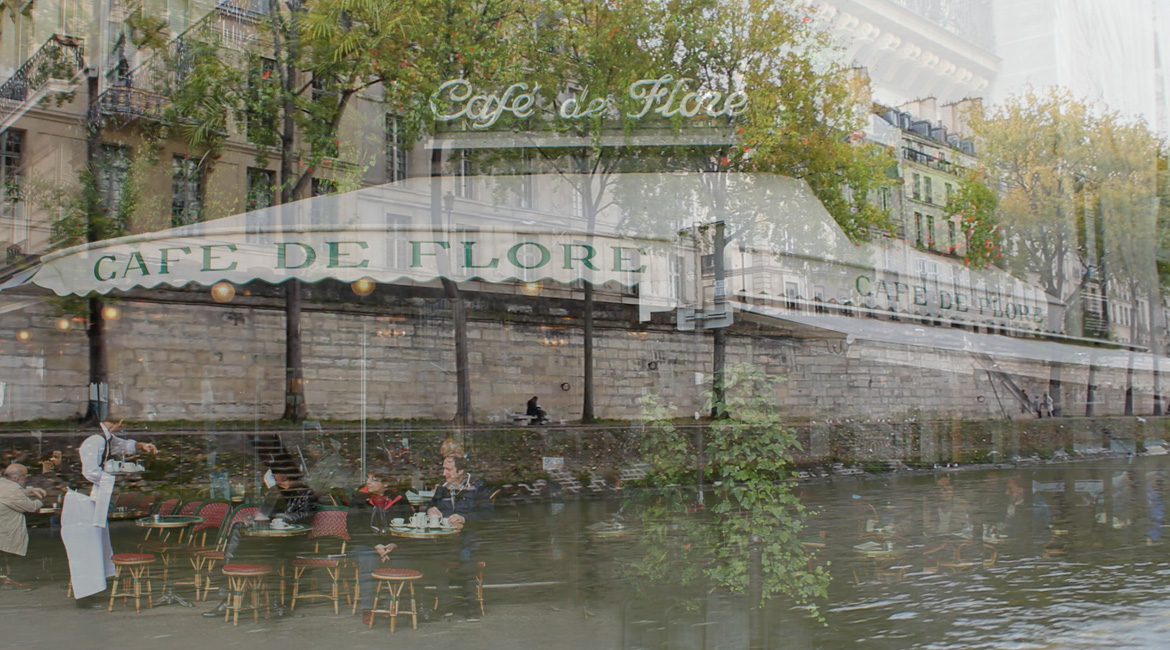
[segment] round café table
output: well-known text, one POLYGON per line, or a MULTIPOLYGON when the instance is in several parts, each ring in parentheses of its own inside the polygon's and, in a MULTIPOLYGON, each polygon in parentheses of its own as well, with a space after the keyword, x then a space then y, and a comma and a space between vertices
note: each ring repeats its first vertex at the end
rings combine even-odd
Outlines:
POLYGON ((387 531, 389 535, 396 537, 412 539, 438 539, 451 536, 457 534, 462 529, 450 526, 432 527, 391 526, 387 531))
MULTIPOLYGON (((203 517, 193 516, 168 515, 156 517, 152 516, 142 517, 135 520, 136 526, 152 530, 181 530, 194 525, 200 524, 205 521, 203 517)), ((164 589, 162 594, 151 606, 167 605, 177 603, 186 607, 192 607, 192 604, 174 591, 172 583, 164 578, 164 589)), ((170 550, 162 550, 161 553, 165 567, 169 568, 170 560, 170 550)))
MULTIPOLYGON (((312 526, 305 524, 297 524, 293 523, 281 528, 275 528, 270 525, 261 525, 247 526, 243 528, 244 535, 251 537, 283 539, 290 539, 305 536, 312 531, 312 526)), ((286 571, 282 565, 279 572, 280 578, 280 601, 276 606, 278 616, 283 616, 285 612, 284 604, 285 594, 285 583, 286 571)))
POLYGON ((145 511, 136 509, 132 509, 128 510, 113 510, 108 513, 107 519, 112 521, 138 519, 143 517, 146 513, 145 511))
POLYGON ((292 538, 307 535, 312 529, 311 525, 301 524, 288 524, 282 528, 275 528, 269 525, 247 526, 243 528, 243 533, 247 536, 269 538, 292 538))

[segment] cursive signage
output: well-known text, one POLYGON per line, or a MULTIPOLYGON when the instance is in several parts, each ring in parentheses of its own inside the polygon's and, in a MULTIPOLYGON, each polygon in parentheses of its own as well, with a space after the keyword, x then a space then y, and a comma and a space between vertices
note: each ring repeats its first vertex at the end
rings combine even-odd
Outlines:
MULTIPOLYGON (((627 94, 633 105, 625 116, 637 120, 653 113, 665 118, 681 117, 688 118, 704 115, 712 118, 736 116, 746 112, 748 97, 745 91, 690 90, 691 79, 666 74, 658 78, 636 80, 628 86, 627 94)), ((478 92, 468 80, 454 79, 443 83, 430 97, 430 107, 437 120, 444 121, 467 119, 475 129, 489 129, 502 117, 509 115, 521 119, 531 117, 539 105, 540 84, 513 83, 501 93, 478 92)), ((616 112, 612 98, 605 96, 589 97, 589 89, 563 100, 556 113, 560 118, 570 120, 603 117, 616 112)))

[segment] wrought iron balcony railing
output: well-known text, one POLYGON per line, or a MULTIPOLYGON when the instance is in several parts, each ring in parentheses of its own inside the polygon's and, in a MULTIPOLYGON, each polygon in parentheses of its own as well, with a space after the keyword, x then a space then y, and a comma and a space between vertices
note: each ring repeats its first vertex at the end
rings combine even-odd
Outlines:
POLYGON ((99 95, 88 110, 91 121, 106 116, 130 120, 157 117, 170 101, 169 97, 174 89, 182 85, 193 64, 192 53, 195 49, 191 43, 199 40, 212 41, 229 50, 241 49, 256 37, 256 25, 263 16, 252 7, 258 3, 246 0, 237 0, 233 2, 222 2, 212 11, 168 43, 166 52, 159 52, 129 72, 99 95))
POLYGON ((82 72, 85 66, 81 39, 73 37, 55 34, 51 37, 12 74, 0 87, 0 112, 3 116, 2 122, 6 122, 10 116, 22 109, 29 100, 39 101, 41 92, 51 81, 70 82, 82 72))

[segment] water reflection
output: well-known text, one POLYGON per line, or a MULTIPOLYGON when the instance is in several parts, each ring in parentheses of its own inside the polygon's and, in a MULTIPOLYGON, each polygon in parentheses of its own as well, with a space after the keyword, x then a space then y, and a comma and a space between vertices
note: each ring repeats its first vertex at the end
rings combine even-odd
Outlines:
MULTIPOLYGON (((803 505, 816 514, 799 540, 833 576, 822 605, 823 625, 783 596, 771 601, 762 620, 764 647, 826 649, 863 645, 874 650, 913 648, 1161 648, 1164 644, 1157 632, 1170 609, 1170 570, 1163 531, 1166 462, 1160 457, 1099 459, 1075 463, 939 472, 910 472, 815 479, 794 486, 803 505)), ((696 572, 696 542, 713 543, 713 496, 707 493, 707 510, 647 524, 639 514, 645 503, 670 495, 684 503, 695 500, 694 487, 678 486, 673 493, 611 480, 605 490, 572 492, 550 477, 541 496, 525 498, 523 489, 499 494, 496 517, 482 531, 489 626, 494 613, 518 608, 571 610, 594 626, 600 647, 693 649, 750 647, 750 610, 743 598, 716 587, 696 572)), ((34 519, 29 558, 10 562, 13 577, 63 591, 68 571, 48 516, 34 519)), ((154 469, 159 480, 207 485, 207 443, 192 439, 168 446, 177 457, 154 469)), ((232 446, 220 440, 214 466, 232 468, 232 481, 238 481, 251 457, 233 458, 232 446)), ((114 522, 112 528, 115 549, 134 548, 143 534, 129 522, 114 522)), ((433 546, 400 540, 401 562, 427 558, 433 546)), ((287 547, 258 539, 255 553, 288 553, 287 547)), ((331 463, 350 471, 346 446, 331 463)), ((395 465, 405 483, 413 478, 410 464, 395 465)), ((168 608, 166 616, 191 617, 192 611, 168 608)), ((330 457, 330 447, 323 446, 319 458, 330 457)), ((419 453, 428 446, 421 442, 411 445, 419 453)), ((424 472, 419 481, 426 484, 434 480, 424 472)), ((159 484, 144 482, 143 491, 159 484)))

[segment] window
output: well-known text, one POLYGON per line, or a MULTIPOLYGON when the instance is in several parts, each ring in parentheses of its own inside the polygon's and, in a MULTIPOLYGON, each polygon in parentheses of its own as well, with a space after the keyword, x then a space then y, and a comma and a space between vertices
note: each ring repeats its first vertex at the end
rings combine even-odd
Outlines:
POLYGON ((261 58, 257 67, 253 70, 248 82, 248 100, 250 105, 246 111, 245 118, 245 134, 249 142, 256 144, 275 144, 270 141, 275 138, 277 127, 275 112, 264 109, 268 95, 260 90, 271 84, 273 89, 280 83, 276 73, 276 60, 268 58, 261 58))
MULTIPOLYGON (((337 190, 336 182, 328 179, 313 178, 311 182, 311 194, 313 198, 321 197, 335 193, 337 190)), ((312 201, 310 211, 310 219, 312 224, 323 224, 328 222, 329 218, 320 201, 312 201)))
POLYGON ((455 151, 456 166, 456 182, 455 195, 460 198, 467 199, 474 199, 474 188, 472 180, 474 172, 471 150, 465 149, 455 151))
POLYGON ((246 207, 248 211, 263 209, 273 205, 275 196, 275 175, 273 171, 266 169, 249 167, 247 171, 247 184, 246 207))
POLYGON ((22 162, 24 131, 10 129, 0 134, 0 177, 3 183, 3 197, 6 202, 15 203, 21 199, 22 162))
MULTIPOLYGON (((123 195, 130 173, 130 148, 121 145, 107 144, 101 144, 97 169, 97 185, 102 204, 108 214, 117 216, 121 207, 123 195)), ((124 222, 119 224, 115 227, 125 226, 124 222)))
POLYGON ((13 224, 12 235, 12 242, 16 244, 26 243, 29 238, 29 224, 21 204, 22 192, 22 160, 24 132, 11 129, 0 134, 0 178, 3 184, 0 211, 5 221, 9 221, 13 224))
POLYGON ((880 209, 887 211, 891 209, 891 193, 889 187, 881 187, 879 193, 880 209))
POLYGON ((923 215, 918 212, 914 212, 915 224, 915 245, 921 248, 924 244, 923 233, 923 215))
POLYGON ((514 187, 514 192, 516 200, 516 207, 523 209, 533 209, 534 190, 532 174, 532 158, 530 154, 525 153, 520 163, 520 173, 517 177, 514 187))
POLYGON ((186 225, 200 221, 202 216, 203 171, 197 159, 181 155, 174 155, 172 166, 172 201, 171 216, 172 226, 186 225))
POLYGON ((912 173, 912 196, 914 200, 922 200, 921 175, 917 173, 912 173))
POLYGON ((391 114, 386 114, 385 152, 385 182, 393 182, 407 179, 407 150, 401 130, 399 118, 391 114))
POLYGON ((948 252, 952 253, 956 252, 956 229, 954 221, 947 220, 948 238, 948 252))
POLYGON ((934 201, 933 197, 932 178, 926 175, 923 179, 924 183, 923 200, 928 203, 933 203, 934 201))
POLYGON ((953 197, 953 184, 948 182, 944 184, 945 200, 945 205, 950 205, 953 197))
POLYGON ((388 234, 387 239, 385 264, 387 269, 406 269, 410 267, 412 247, 409 242, 411 235, 409 229, 412 223, 410 219, 393 213, 385 213, 385 229, 388 234))
POLYGON ((927 246, 933 249, 935 246, 935 216, 927 216, 927 246))

